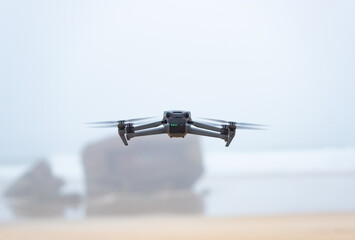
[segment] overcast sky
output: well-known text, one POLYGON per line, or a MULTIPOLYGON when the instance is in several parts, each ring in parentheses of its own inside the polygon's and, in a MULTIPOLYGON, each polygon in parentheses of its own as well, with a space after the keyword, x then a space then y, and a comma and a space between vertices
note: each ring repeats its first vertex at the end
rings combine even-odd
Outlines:
MULTIPOLYGON (((76 154, 88 143, 107 136, 115 136, 116 129, 90 129, 83 126, 83 122, 150 116, 162 116, 164 110, 175 109, 191 110, 193 116, 218 118, 229 120, 272 124, 269 131, 245 131, 238 133, 230 148, 226 149, 222 140, 203 138, 203 148, 213 151, 254 151, 355 146, 355 27, 355 1, 347 1, 120 1, 0 1, 0 113, 0 156, 45 156, 55 154, 76 154)), ((131 139, 131 145, 139 139, 131 139)))

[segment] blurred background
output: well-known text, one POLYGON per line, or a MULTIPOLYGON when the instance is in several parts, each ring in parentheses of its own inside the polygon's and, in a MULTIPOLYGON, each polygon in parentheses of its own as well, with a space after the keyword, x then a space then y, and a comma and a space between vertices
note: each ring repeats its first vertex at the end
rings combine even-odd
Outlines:
POLYGON ((177 214, 195 214, 201 216, 242 216, 348 212, 355 211, 355 113, 355 58, 354 1, 93 1, 0 1, 0 132, 0 222, 37 218, 83 219, 95 216, 111 216, 177 214), (162 117, 164 110, 190 110, 193 117, 206 117, 272 125, 267 131, 239 131, 228 149, 222 140, 189 136, 184 139, 170 139, 167 135, 135 138, 125 148, 114 129, 87 129, 83 122, 124 119, 151 116, 162 117))

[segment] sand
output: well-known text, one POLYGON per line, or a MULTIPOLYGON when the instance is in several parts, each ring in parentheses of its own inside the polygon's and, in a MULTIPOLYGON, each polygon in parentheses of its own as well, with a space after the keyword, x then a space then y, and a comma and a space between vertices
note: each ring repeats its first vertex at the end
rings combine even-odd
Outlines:
POLYGON ((355 239, 355 214, 328 214, 326 215, 312 215, 253 217, 236 217, 210 218, 195 216, 166 216, 115 218, 98 218, 74 221, 56 220, 52 219, 46 220, 34 220, 20 221, 8 223, 0 223, 0 240, 33 240, 73 240, 111 240, 152 239, 156 240, 195 239, 274 239, 280 239, 284 240, 293 239, 305 239, 310 240, 317 239, 355 239))

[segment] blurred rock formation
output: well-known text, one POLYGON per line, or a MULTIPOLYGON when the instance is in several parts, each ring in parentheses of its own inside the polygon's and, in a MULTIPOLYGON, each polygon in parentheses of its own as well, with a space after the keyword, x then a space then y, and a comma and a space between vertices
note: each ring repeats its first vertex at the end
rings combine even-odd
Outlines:
POLYGON ((77 206, 81 200, 78 194, 62 195, 60 192, 61 187, 65 184, 63 180, 53 175, 49 165, 45 160, 41 160, 34 165, 31 169, 18 179, 11 184, 5 193, 5 195, 10 201, 9 205, 17 216, 28 217, 39 217, 58 216, 62 216, 66 208, 69 207, 77 206))
POLYGON ((64 182, 60 179, 54 176, 53 175, 50 168, 48 164, 44 159, 35 164, 28 172, 18 179, 8 188, 6 192, 6 196, 11 197, 25 199, 29 199, 44 200, 53 199, 58 197, 60 188, 63 186, 64 182))
POLYGON ((87 210, 88 214, 139 213, 159 212, 188 213, 203 211, 202 199, 191 190, 193 186, 203 173, 203 167, 198 137, 188 136, 184 139, 170 139, 165 135, 135 138, 130 141, 128 147, 123 145, 119 137, 115 137, 92 144, 86 147, 83 152, 83 162, 86 179, 87 193, 87 210))
POLYGON ((127 215, 158 214, 162 213, 183 214, 202 213, 204 209, 203 206, 203 198, 190 190, 176 190, 174 191, 164 191, 149 193, 123 193, 101 196, 103 197, 93 199, 91 198, 87 199, 86 206, 86 212, 87 216, 92 216, 103 215, 108 216, 127 215))
POLYGON ((127 192, 147 192, 167 190, 173 190, 190 189, 203 173, 203 168, 198 139, 197 137, 189 136, 184 139, 170 139, 166 135, 137 138, 132 139, 128 147, 123 145, 120 138, 116 137, 112 138, 90 145, 83 150, 83 160, 86 179, 87 190, 87 194, 91 197, 108 193, 127 192))

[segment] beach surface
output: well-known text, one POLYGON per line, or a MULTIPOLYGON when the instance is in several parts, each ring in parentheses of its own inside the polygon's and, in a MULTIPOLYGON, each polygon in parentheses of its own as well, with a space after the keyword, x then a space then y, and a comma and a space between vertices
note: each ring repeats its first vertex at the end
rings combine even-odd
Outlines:
POLYGON ((59 220, 55 219, 41 220, 27 220, 3 223, 0 223, 0 239, 13 240, 29 240, 33 239, 40 240, 59 240, 63 239, 70 240, 95 240, 99 239, 112 240, 123 239, 127 240, 152 239, 156 240, 177 239, 268 239, 280 239, 284 240, 293 239, 335 239, 339 240, 344 239, 355 239, 355 213, 350 214, 333 214, 311 215, 277 216, 249 217, 221 217, 179 216, 162 216, 140 217, 112 218, 96 218, 81 220, 59 220))

